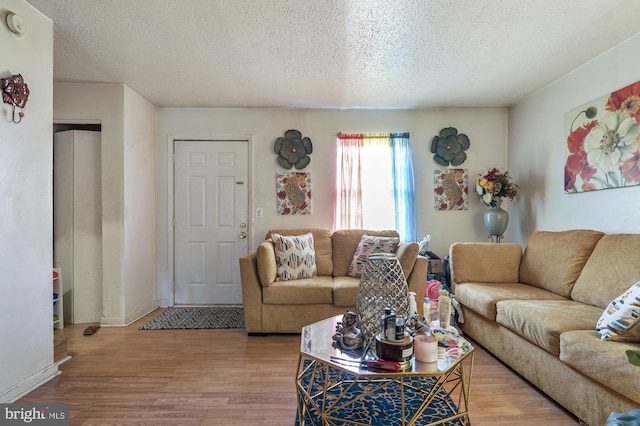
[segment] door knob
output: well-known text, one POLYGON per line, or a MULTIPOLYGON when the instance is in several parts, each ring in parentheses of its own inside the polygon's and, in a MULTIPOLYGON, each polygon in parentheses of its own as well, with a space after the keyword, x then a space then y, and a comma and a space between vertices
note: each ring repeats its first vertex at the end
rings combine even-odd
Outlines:
POLYGON ((247 233, 243 231, 243 232, 240 233, 240 238, 242 239, 246 239, 247 235, 247 233))

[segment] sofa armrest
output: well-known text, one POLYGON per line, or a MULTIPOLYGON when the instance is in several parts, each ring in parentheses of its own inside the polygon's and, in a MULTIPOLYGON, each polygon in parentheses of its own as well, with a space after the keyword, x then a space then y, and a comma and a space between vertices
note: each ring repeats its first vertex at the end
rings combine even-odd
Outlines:
POLYGON ((270 241, 264 241, 256 249, 257 259, 258 277, 263 287, 266 287, 275 282, 277 274, 277 267, 274 243, 270 241))
POLYGON ((507 243, 494 244, 490 243, 453 243, 450 248, 450 264, 452 285, 468 282, 487 283, 517 283, 519 279, 519 269, 522 256, 522 248, 519 244, 507 243))
POLYGON ((258 274, 257 259, 257 253, 254 252, 239 259, 241 284, 242 290, 245 325, 247 333, 262 333, 262 288, 258 274))
POLYGON ((423 315, 423 301, 425 294, 426 279, 428 266, 428 258, 421 256, 417 256, 416 261, 411 272, 407 278, 408 290, 416 293, 417 310, 420 315, 423 315))

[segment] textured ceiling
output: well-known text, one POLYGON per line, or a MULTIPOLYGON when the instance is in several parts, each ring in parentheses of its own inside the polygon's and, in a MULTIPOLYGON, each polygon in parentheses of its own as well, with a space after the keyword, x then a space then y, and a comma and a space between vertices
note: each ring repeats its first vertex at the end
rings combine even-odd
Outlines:
POLYGON ((54 21, 54 81, 59 82, 109 82, 124 83, 158 107, 391 108, 476 107, 507 107, 640 31, 640 0, 215 0, 27 0, 54 21))

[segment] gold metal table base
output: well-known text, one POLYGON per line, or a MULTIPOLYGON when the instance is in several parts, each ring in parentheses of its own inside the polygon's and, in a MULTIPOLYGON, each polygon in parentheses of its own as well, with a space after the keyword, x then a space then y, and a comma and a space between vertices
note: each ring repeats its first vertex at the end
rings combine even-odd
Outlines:
POLYGON ((379 420, 385 418, 385 424, 410 425, 435 425, 452 424, 465 426, 470 424, 468 406, 474 354, 473 350, 447 371, 439 373, 426 372, 422 373, 416 368, 409 372, 392 373, 382 372, 371 372, 358 374, 326 361, 301 352, 298 363, 296 386, 298 398, 298 414, 297 425, 371 425, 371 414, 379 420), (396 407, 391 413, 383 413, 384 407, 377 407, 375 401, 376 395, 395 395, 399 401, 383 401, 396 407), (363 412, 365 406, 373 408, 374 413, 363 412), (400 418, 388 418, 385 414, 391 414, 400 418), (439 407, 434 414, 434 407, 439 407))

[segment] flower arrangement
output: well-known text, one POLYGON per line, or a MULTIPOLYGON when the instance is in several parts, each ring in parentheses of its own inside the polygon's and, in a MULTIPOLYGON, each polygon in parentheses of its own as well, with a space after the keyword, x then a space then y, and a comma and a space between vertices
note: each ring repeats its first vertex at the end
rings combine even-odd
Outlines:
POLYGON ((485 205, 495 207, 498 205, 498 199, 502 197, 508 197, 511 201, 519 194, 519 186, 513 182, 507 172, 502 173, 499 169, 493 168, 483 175, 478 175, 476 182, 476 193, 485 205))

